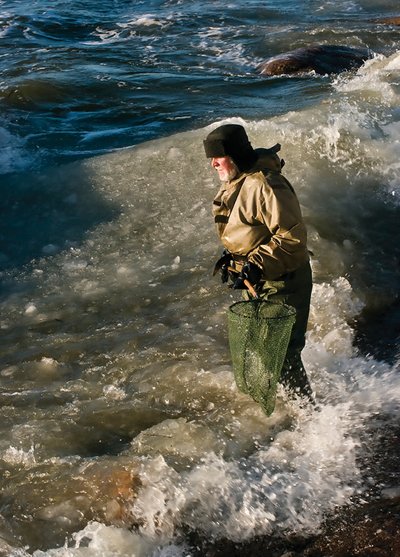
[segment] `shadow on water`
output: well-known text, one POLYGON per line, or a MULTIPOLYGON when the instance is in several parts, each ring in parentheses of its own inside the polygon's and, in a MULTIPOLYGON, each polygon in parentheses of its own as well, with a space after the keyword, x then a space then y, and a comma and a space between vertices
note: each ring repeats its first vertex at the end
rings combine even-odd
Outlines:
POLYGON ((325 255, 321 247, 317 244, 314 251, 317 258, 324 258, 324 264, 330 274, 325 279, 329 281, 335 276, 342 275, 348 279, 354 293, 364 302, 364 308, 351 324, 355 332, 354 345, 363 354, 371 356, 394 366, 399 360, 400 318, 400 300, 398 287, 400 276, 400 249, 396 239, 398 235, 399 207, 387 193, 380 181, 373 177, 364 180, 362 187, 353 187, 348 177, 345 175, 338 179, 338 183, 345 184, 346 190, 340 193, 334 186, 328 190, 314 188, 313 193, 313 214, 312 223, 321 238, 328 240, 334 247, 331 254, 327 249, 325 255))
POLYGON ((384 307, 376 308, 365 308, 357 320, 356 329, 355 345, 360 349, 362 353, 369 354, 381 361, 385 361, 391 365, 395 365, 398 361, 400 353, 399 349, 400 335, 400 301, 398 298, 384 307))
POLYGON ((120 213, 118 205, 104 198, 94 185, 94 180, 89 170, 78 162, 37 173, 25 173, 11 174, 3 177, 0 189, 0 273, 15 270, 38 258, 54 255, 63 250, 78 247, 89 231, 98 225, 112 220, 120 213))
MULTIPOLYGON (((355 332, 354 344, 362 353, 371 355, 376 359, 394 365, 398 362, 399 355, 400 323, 400 300, 398 292, 398 287, 400 272, 400 252, 396 243, 392 240, 397 237, 398 219, 399 213, 398 208, 391 206, 383 200, 375 200, 375 205, 370 211, 366 210, 359 220, 359 227, 363 235, 363 241, 358 240, 354 244, 360 253, 359 264, 364 279, 366 298, 366 304, 354 324, 355 332), (384 247, 391 246, 389 250, 384 247)), ((352 269, 348 268, 348 276, 352 279, 352 269)))

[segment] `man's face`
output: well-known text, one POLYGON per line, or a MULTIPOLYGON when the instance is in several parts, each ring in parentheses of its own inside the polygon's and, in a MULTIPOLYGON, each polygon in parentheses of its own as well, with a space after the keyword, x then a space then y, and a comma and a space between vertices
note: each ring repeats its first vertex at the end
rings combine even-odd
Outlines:
POLYGON ((229 156, 225 156, 223 157, 216 157, 211 159, 211 165, 218 173, 219 177, 222 182, 228 181, 233 179, 237 176, 238 172, 238 168, 229 156))

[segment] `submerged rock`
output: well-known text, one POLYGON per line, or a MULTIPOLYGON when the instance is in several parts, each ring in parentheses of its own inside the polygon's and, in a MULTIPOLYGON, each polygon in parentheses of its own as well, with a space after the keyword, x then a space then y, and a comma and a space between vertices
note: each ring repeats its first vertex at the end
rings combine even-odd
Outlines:
POLYGON ((260 73, 264 75, 274 75, 291 74, 312 71, 322 75, 326 74, 335 73, 360 67, 366 60, 373 57, 369 49, 351 47, 336 45, 317 45, 308 47, 301 48, 270 58, 259 66, 260 73))
POLYGON ((55 467, 51 459, 43 463, 31 466, 28 473, 19 486, 11 482, 9 488, 2 491, 3 505, 0 515, 0 557, 9 557, 8 547, 19 548, 19 539, 32 550, 47 550, 53 547, 62 545, 67 537, 82 529, 92 521, 123 528, 132 523, 131 509, 141 485, 138 461, 131 456, 115 459, 107 457, 96 459, 66 461, 55 467))

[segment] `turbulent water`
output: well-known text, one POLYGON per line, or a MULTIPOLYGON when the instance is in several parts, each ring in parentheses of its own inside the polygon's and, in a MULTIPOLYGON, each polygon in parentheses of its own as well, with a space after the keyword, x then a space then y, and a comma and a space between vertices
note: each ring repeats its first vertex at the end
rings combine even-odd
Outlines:
POLYGON ((84 2, 0 1, 0 69, 1 263, 0 472, 0 553, 16 557, 90 556, 181 557, 191 555, 187 532, 196 531, 205 539, 244 541, 258 535, 312 534, 331 511, 384 486, 371 485, 361 462, 381 425, 397 420, 400 392, 396 330, 398 324, 400 165, 400 28, 379 23, 377 19, 397 14, 395 1, 349 0, 297 2, 163 0, 84 2), (286 173, 298 193, 309 232, 315 285, 304 360, 321 409, 317 413, 279 394, 277 408, 270 418, 234 385, 227 342, 226 309, 237 298, 210 275, 220 250, 209 209, 218 184, 203 155, 202 140, 218 122, 244 123, 255 148, 281 143, 286 173), (314 43, 367 47, 375 55, 359 69, 336 76, 260 76, 256 67, 269 56, 314 43))

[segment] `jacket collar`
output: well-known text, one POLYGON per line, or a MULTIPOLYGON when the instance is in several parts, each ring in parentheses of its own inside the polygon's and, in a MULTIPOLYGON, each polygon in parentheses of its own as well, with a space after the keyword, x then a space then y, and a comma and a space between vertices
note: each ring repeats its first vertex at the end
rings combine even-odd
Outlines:
POLYGON ((248 173, 241 172, 236 178, 222 183, 220 189, 221 193, 223 191, 234 191, 237 187, 239 184, 240 186, 244 179, 248 174, 248 173))

